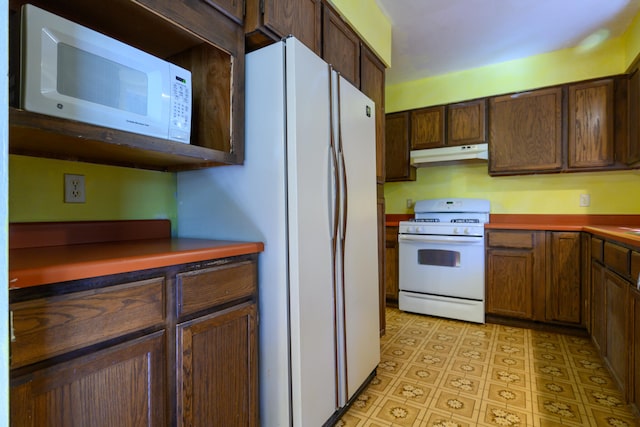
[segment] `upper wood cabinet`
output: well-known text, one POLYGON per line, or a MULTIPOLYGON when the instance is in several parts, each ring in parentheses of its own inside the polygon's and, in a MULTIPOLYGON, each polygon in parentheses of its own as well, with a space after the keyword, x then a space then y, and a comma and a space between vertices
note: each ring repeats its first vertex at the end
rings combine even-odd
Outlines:
POLYGON ((411 127, 410 138, 411 142, 410 146, 411 150, 434 148, 443 146, 445 142, 445 106, 437 106, 435 107, 422 108, 415 110, 411 110, 411 127))
POLYGON ((554 87, 529 92, 495 97, 490 99, 490 118, 489 170, 490 174, 511 174, 516 173, 560 171, 563 165, 562 158, 562 140, 563 136, 562 111, 562 87, 554 87))
POLYGON ((223 13, 232 19, 241 24, 242 24, 244 20, 245 6, 245 0, 202 0, 217 8, 223 13))
POLYGON ((486 143, 488 140, 487 128, 486 99, 477 100, 453 104, 447 106, 447 134, 446 145, 454 146, 472 144, 486 143))
MULTIPOLYGON (((109 2, 72 0, 64 1, 45 0, 37 4, 42 8, 131 45, 150 54, 182 66, 191 72, 193 92, 191 144, 186 144, 33 113, 18 109, 15 102, 9 110, 9 153, 83 161, 157 170, 174 171, 226 164, 242 164, 244 156, 244 35, 242 26, 227 13, 221 12, 221 8, 199 0, 186 3, 167 0, 114 0, 109 2)), ((18 13, 18 9, 25 1, 17 0, 11 2, 10 14, 18 13)), ((17 67, 16 55, 12 55, 11 67, 17 67)), ((10 44, 17 47, 19 43, 15 38, 10 40, 10 44)))
POLYGON ((245 28, 247 48, 253 50, 262 47, 289 35, 293 35, 317 54, 321 56, 321 28, 322 24, 321 13, 321 0, 246 0, 245 28))
POLYGON ((410 114, 407 110, 403 112, 393 113, 386 115, 385 130, 385 180, 388 182, 414 180, 416 179, 416 173, 415 168, 411 166, 409 157, 410 151, 410 142, 409 138, 410 132, 410 114))
POLYGON ((628 81, 628 131, 626 148, 625 153, 625 162, 630 165, 634 165, 640 163, 640 69, 638 65, 633 69, 628 81))
POLYGON ((338 72, 355 86, 360 88, 360 40, 358 36, 344 20, 327 5, 323 5, 323 15, 322 58, 334 67, 338 72))
POLYGON ((614 79, 607 79, 599 81, 570 85, 568 93, 568 168, 587 168, 608 166, 614 164, 614 79))
POLYGON ((385 66, 367 46, 361 43, 360 50, 360 88, 362 92, 374 101, 375 105, 376 131, 376 173, 378 185, 385 182, 385 83, 385 66))

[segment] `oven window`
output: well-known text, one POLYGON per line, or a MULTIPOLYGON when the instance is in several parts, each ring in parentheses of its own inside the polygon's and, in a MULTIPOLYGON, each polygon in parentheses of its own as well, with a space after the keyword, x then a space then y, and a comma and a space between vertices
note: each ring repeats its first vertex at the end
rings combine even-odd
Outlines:
POLYGON ((450 267, 459 267, 460 263, 460 252, 447 250, 426 249, 418 250, 418 264, 423 265, 428 265, 450 267))

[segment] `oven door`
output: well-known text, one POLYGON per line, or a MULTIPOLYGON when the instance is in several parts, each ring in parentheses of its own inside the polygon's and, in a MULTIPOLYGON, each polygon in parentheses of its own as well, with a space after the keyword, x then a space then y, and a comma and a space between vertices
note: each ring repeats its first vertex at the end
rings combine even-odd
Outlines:
POLYGON ((484 301, 484 237, 461 236, 425 235, 412 235, 400 234, 398 238, 399 244, 399 290, 403 291, 434 295, 478 300, 484 301))

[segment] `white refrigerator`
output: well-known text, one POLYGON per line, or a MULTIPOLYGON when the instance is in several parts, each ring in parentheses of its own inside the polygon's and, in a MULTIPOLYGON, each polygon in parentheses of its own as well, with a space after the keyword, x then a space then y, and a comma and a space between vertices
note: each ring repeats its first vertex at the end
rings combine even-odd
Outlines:
POLYGON ((349 401, 375 370, 380 359, 375 156, 375 111, 373 102, 340 76, 326 63, 292 36, 282 41, 248 54, 246 58, 246 136, 244 165, 219 167, 178 173, 178 232, 179 236, 265 242, 265 251, 259 255, 259 368, 261 425, 266 427, 293 426, 299 427, 322 426, 349 401))

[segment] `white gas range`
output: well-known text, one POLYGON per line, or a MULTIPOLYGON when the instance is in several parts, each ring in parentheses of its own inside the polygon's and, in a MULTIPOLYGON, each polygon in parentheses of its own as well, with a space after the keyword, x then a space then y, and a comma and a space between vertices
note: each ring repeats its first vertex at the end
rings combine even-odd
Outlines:
POLYGON ((423 200, 416 202, 414 209, 415 215, 414 220, 400 222, 398 239, 399 245, 399 310, 456 319, 484 324, 485 312, 484 224, 489 221, 490 201, 482 199, 454 198, 423 200))

